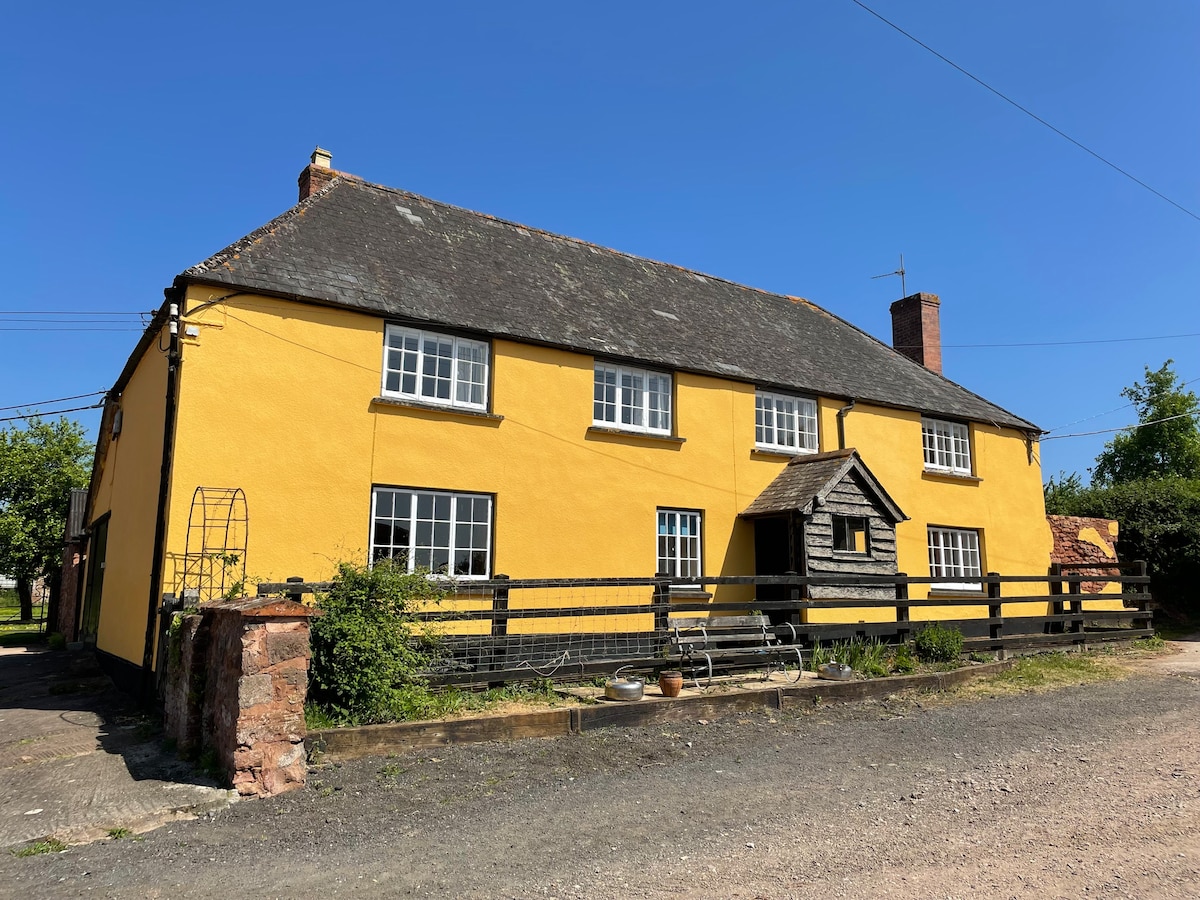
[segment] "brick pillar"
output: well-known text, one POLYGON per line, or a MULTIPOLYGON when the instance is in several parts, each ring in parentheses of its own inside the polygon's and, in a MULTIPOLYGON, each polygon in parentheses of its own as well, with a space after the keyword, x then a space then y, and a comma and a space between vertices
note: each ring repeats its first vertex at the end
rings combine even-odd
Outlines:
POLYGON ((890 309, 893 327, 893 349, 938 374, 942 374, 942 360, 940 338, 940 300, 937 295, 929 293, 915 293, 892 303, 890 309))
POLYGON ((309 619, 320 611, 288 600, 250 599, 204 606, 203 614, 211 620, 203 716, 207 729, 204 742, 216 752, 218 762, 235 789, 242 795, 275 795, 304 785, 307 771, 304 710, 310 654, 309 619))

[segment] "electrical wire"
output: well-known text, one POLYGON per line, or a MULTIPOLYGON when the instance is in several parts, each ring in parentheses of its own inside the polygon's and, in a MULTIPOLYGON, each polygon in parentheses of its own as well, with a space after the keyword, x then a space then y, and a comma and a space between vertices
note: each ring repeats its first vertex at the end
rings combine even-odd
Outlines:
POLYGON ((1183 206, 1083 144, 954 62, 880 14, 859 0, 850 0, 855 4, 995 95, 1096 159, 1199 222, 1200 215, 1183 206))
POLYGON ((9 327, 0 323, 0 331, 11 332, 49 332, 53 333, 72 332, 139 332, 145 329, 134 327, 76 327, 72 326, 60 327, 48 327, 44 326, 32 327, 9 327))
POLYGON ((57 410, 40 411, 28 414, 0 417, 0 422, 24 420, 54 416, 60 415, 66 413, 100 408, 104 403, 98 403, 90 405, 57 410))
MULTIPOLYGON (((1058 430, 1108 415, 1134 406, 1136 402, 1129 402, 1118 407, 1104 412, 1092 415, 1049 429, 1046 433, 1048 434, 1058 430)), ((1193 383, 1200 381, 1200 376, 1180 383, 1177 387, 1181 388, 1193 383)))
MULTIPOLYGON (((1062 341, 980 344, 943 344, 941 348, 970 348, 974 349, 987 348, 1006 348, 1049 347, 1083 345, 1107 344, 1175 339, 1196 337, 1200 337, 1200 332, 1140 337, 1062 341)), ((924 345, 896 345, 894 349, 919 349, 924 345)))
POLYGON ((0 407, 0 411, 6 411, 16 409, 23 409, 33 407, 38 407, 91 397, 105 395, 108 391, 103 390, 80 395, 76 395, 60 398, 35 402, 25 403, 8 406, 0 407))
POLYGON ((77 310, 73 311, 55 310, 0 310, 0 316, 13 315, 17 316, 38 315, 71 316, 124 316, 128 317, 146 315, 147 313, 140 311, 130 311, 126 312, 77 310))
POLYGON ((1134 430, 1182 418, 1193 418, 1200 414, 1196 410, 1146 422, 1116 428, 1080 433, 1053 436, 1040 438, 1042 442, 1053 440, 1089 436, 1134 430))

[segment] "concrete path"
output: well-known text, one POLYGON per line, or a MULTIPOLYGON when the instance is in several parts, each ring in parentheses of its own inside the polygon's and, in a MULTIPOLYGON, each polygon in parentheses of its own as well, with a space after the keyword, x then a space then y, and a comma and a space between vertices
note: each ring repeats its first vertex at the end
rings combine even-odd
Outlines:
POLYGON ((11 847, 26 841, 52 836, 68 843, 104 838, 115 827, 141 833, 169 821, 225 807, 236 796, 164 750, 156 721, 143 716, 127 696, 117 691, 89 654, 20 647, 0 648, 0 847, 11 847))

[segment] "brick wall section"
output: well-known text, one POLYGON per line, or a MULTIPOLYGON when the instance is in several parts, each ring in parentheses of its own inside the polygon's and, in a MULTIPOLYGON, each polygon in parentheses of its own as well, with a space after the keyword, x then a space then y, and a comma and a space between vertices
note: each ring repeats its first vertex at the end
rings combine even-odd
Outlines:
POLYGON ((893 346, 897 351, 938 374, 942 374, 942 360, 940 338, 940 300, 937 295, 929 293, 916 293, 894 302, 890 307, 893 329, 893 346))
POLYGON ((298 178, 299 200, 304 200, 333 180, 338 177, 341 173, 326 167, 311 164, 302 170, 298 178))
POLYGON ((180 616, 178 624, 173 626, 168 641, 168 670, 163 699, 164 709, 164 729, 167 737, 175 742, 181 755, 189 756, 199 752, 202 744, 202 705, 209 633, 208 621, 199 614, 180 616))
MULTIPOLYGON (((1076 574, 1103 576, 1113 576, 1117 571, 1108 566, 1117 562, 1116 543, 1118 536, 1118 522, 1103 518, 1047 515, 1053 538, 1051 561, 1057 563, 1097 563, 1099 568, 1076 570, 1076 574)), ((1083 582, 1082 591, 1086 593, 1099 593, 1104 591, 1107 581, 1083 582)))
POLYGON ((61 576, 55 620, 49 624, 50 630, 60 632, 68 642, 77 640, 77 624, 79 600, 82 586, 80 582, 83 570, 84 555, 86 548, 86 541, 70 541, 65 544, 62 557, 61 576))
POLYGON ((179 653, 169 652, 165 714, 168 735, 176 740, 182 750, 211 749, 232 786, 243 796, 274 795, 305 785, 307 771, 304 712, 310 654, 309 618, 318 612, 299 603, 273 600, 245 600, 204 606, 199 614, 184 618, 179 638, 179 653))

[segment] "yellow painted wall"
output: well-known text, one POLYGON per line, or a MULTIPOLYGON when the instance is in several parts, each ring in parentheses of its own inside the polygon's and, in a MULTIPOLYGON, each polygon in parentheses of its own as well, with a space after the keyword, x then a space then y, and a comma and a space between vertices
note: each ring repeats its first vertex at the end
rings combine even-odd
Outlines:
MULTIPOLYGON (((165 411, 166 357, 153 342, 140 360, 121 397, 122 425, 120 435, 110 442, 103 456, 89 517, 89 524, 110 512, 97 648, 141 665, 143 657, 159 485, 165 411)), ((161 344, 166 345, 166 335, 161 335, 161 344)))
MULTIPOLYGON (((736 517, 786 465, 786 458, 754 453, 754 385, 714 377, 675 372, 675 432, 684 443, 592 432, 593 357, 498 339, 492 342, 492 412, 503 420, 379 403, 384 321, 379 317, 245 294, 196 310, 222 292, 191 286, 184 324, 197 326, 200 335, 184 339, 167 550, 167 591, 178 589, 171 560, 183 555, 193 491, 198 486, 244 489, 249 508, 248 576, 251 583, 297 575, 309 580, 328 578, 339 559, 364 559, 369 547, 372 484, 495 494, 492 572, 518 577, 648 576, 654 572, 657 507, 702 509, 706 575, 753 574, 753 525, 736 517)), ((1024 440, 1014 431, 972 424, 972 444, 979 483, 924 477, 919 414, 859 405, 846 418, 847 439, 912 520, 898 527, 899 566, 911 575, 928 575, 925 524, 983 529, 985 568, 1006 573, 1042 573, 1049 562, 1050 534, 1043 515, 1040 468, 1027 460, 1024 440)), ((820 400, 821 450, 837 449, 836 400, 820 400)), ((633 602, 642 598, 618 591, 602 602, 633 602)), ((718 600, 748 597, 745 589, 719 591, 718 600)), ((858 621, 857 611, 838 611, 831 618, 858 621)), ((567 599, 585 605, 596 600, 581 594, 567 599)))

